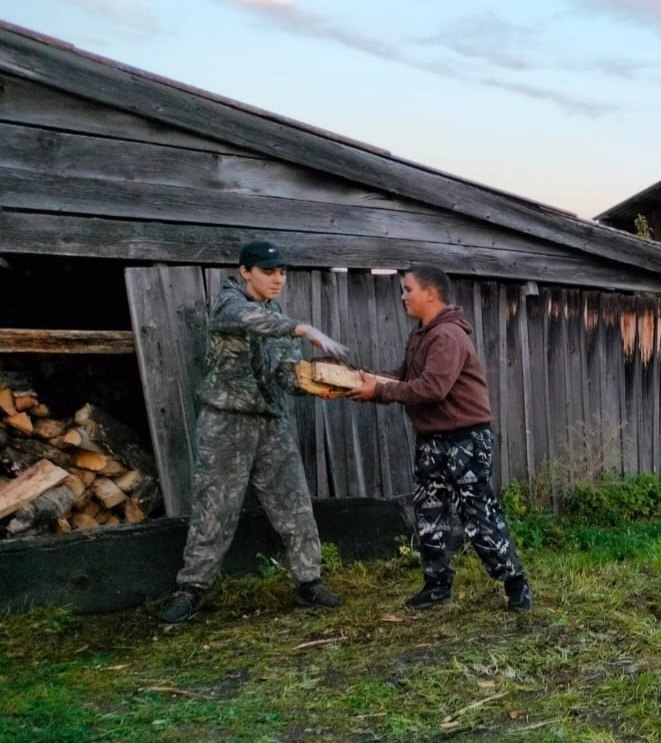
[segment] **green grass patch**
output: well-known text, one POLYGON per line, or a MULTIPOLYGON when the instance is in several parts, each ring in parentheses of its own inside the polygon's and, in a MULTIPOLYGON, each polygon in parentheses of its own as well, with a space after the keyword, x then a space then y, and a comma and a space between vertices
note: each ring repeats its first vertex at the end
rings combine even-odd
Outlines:
POLYGON ((198 741, 266 742, 430 743, 434 741, 583 741, 588 742, 657 741, 661 722, 661 636, 659 625, 661 586, 661 523, 649 520, 612 527, 574 524, 558 530, 553 542, 521 549, 535 594, 534 611, 521 615, 507 613, 501 587, 489 578, 470 550, 457 555, 454 602, 444 607, 416 614, 403 608, 403 601, 420 586, 420 570, 410 553, 399 554, 394 543, 392 559, 344 566, 332 546, 325 546, 327 583, 344 598, 345 605, 334 613, 293 608, 290 578, 276 564, 266 561, 260 575, 218 581, 209 607, 184 626, 164 627, 155 619, 156 604, 109 615, 79 616, 62 609, 44 609, 0 618, 0 740, 14 743, 61 742, 194 743, 198 741))

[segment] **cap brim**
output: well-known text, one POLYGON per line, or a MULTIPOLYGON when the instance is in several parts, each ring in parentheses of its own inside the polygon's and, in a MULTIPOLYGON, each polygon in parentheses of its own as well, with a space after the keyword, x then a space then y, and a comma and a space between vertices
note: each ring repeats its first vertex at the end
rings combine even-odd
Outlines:
POLYGON ((287 267, 285 261, 281 258, 273 258, 271 259, 266 259, 255 263, 252 265, 262 268, 287 267))

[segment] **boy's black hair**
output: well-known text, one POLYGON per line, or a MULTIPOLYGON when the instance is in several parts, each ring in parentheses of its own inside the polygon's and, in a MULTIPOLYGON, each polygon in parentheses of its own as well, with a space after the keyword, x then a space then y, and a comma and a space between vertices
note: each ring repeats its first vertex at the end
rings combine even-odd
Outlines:
POLYGON ((441 269, 435 265, 427 263, 415 263, 406 268, 405 273, 411 273, 423 288, 434 287, 438 291, 440 299, 445 302, 449 302, 450 290, 450 280, 447 274, 441 269))

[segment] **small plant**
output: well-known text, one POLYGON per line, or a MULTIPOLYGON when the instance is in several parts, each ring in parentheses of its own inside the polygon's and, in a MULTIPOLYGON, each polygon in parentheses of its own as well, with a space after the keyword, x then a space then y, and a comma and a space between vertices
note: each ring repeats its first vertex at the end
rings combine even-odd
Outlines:
POLYGON ((634 220, 634 225, 637 236, 644 239, 653 240, 653 231, 650 227, 647 219, 644 215, 639 213, 634 220))
POLYGON ((404 560, 406 564, 416 565, 420 563, 421 555, 416 543, 416 539, 414 535, 398 535, 395 539, 395 541, 398 546, 398 556, 404 560))
POLYGON ((501 504, 508 517, 509 520, 519 520, 526 517, 530 510, 530 504, 529 500, 530 496, 529 486, 521 481, 517 480, 513 480, 502 490, 500 496, 501 504))
POLYGON ((565 448, 562 459, 566 464, 569 474, 570 482, 581 481, 595 481, 606 473, 619 471, 621 466, 622 447, 627 446, 630 442, 625 434, 625 424, 621 423, 615 424, 605 417, 601 419, 595 418, 592 422, 578 421, 569 427, 569 444, 565 448))
POLYGON ((286 569, 276 558, 267 556, 261 553, 256 553, 256 557, 258 562, 257 569, 258 574, 263 578, 268 578, 276 576, 286 572, 286 569))
POLYGON ((340 553, 338 547, 333 543, 322 543, 321 547, 322 557, 322 570, 327 575, 331 575, 339 571, 343 565, 340 553))

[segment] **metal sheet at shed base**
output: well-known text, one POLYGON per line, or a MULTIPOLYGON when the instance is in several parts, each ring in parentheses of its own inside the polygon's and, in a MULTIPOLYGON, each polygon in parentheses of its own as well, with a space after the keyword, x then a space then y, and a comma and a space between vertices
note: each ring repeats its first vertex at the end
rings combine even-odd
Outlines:
POLYGON ((10 539, 0 542, 0 608, 13 612, 21 612, 37 606, 68 606, 77 612, 106 612, 134 606, 169 590, 180 563, 187 530, 186 522, 179 519, 157 519, 136 525, 125 525, 86 530, 63 535, 10 539))
MULTIPOLYGON (((176 574, 181 566, 187 531, 187 520, 163 517, 135 525, 123 525, 76 532, 63 535, 0 540, 0 611, 21 612, 40 606, 67 606, 77 613, 102 613, 130 608, 159 597, 174 588, 176 574)), ((343 499, 314 502, 314 507, 322 542, 331 542, 337 546, 343 561, 393 556, 396 552, 396 537, 409 531, 397 503, 374 499, 343 499)), ((238 575, 254 571, 259 565, 257 554, 278 557, 282 551, 281 543, 261 510, 250 502, 242 515, 235 539, 222 567, 225 574, 238 575)))

